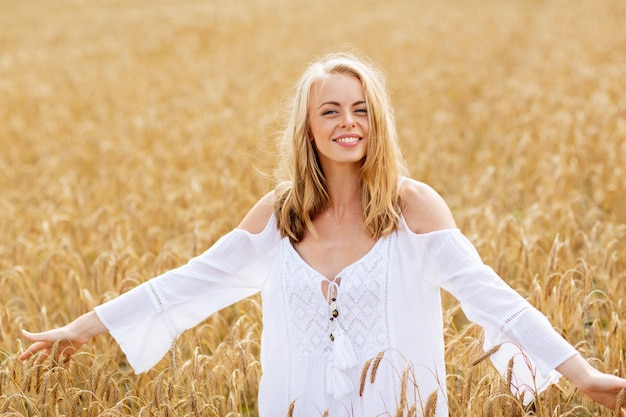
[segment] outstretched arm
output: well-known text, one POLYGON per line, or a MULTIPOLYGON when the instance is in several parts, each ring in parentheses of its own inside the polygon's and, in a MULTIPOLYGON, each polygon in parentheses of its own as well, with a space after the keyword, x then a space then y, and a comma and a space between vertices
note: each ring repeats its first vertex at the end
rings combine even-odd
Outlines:
MULTIPOLYGON (((602 373, 594 368, 581 356, 576 354, 572 356, 556 368, 558 372, 573 382, 576 387, 582 392, 598 403, 613 410, 620 406, 619 417, 626 417, 626 379, 620 378, 614 375, 602 373)), ((427 186, 412 180, 405 182, 402 191, 404 204, 403 213, 410 229, 415 233, 422 233, 445 228, 454 228, 455 224, 449 209, 443 199, 435 192, 427 186)))
POLYGON ((22 332, 25 338, 33 343, 19 356, 19 360, 25 360, 37 353, 42 353, 44 357, 51 354, 54 346, 58 341, 58 345, 54 359, 60 358, 67 359, 92 338, 108 331, 94 311, 92 311, 79 317, 65 326, 38 333, 31 333, 24 330, 22 332))
POLYGON ((626 379, 620 378, 614 375, 602 373, 594 368, 580 355, 575 355, 556 368, 557 371, 573 382, 579 390, 598 403, 610 409, 616 410, 618 397, 621 398, 619 416, 626 417, 626 406, 624 396, 626 389, 626 379))
POLYGON ((24 338, 33 343, 18 357, 22 361, 40 353, 43 358, 53 354, 54 359, 67 359, 96 335, 109 332, 117 340, 124 340, 128 360, 137 372, 143 372, 156 362, 171 345, 171 339, 179 332, 190 327, 224 306, 257 292, 261 284, 254 279, 262 279, 264 275, 260 268, 268 267, 268 252, 276 239, 277 233, 260 234, 269 223, 273 205, 273 193, 269 193, 257 203, 238 228, 248 233, 238 232, 225 236, 204 254, 193 259, 187 264, 163 274, 81 316, 64 326, 39 333, 23 332, 24 338), (167 318, 161 313, 167 309, 167 318), (155 301, 159 304, 159 308, 155 308, 155 301), (248 256, 242 258, 242 252, 248 256))

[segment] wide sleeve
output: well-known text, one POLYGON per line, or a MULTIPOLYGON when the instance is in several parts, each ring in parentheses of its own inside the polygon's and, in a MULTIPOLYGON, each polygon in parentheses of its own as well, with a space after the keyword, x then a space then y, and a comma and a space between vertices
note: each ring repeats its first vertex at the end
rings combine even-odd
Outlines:
POLYGON ((509 286, 489 267, 484 264, 471 242, 456 228, 437 233, 428 241, 425 265, 427 275, 433 279, 433 283, 443 288, 460 301, 462 308, 468 319, 483 327, 485 336, 484 349, 488 351, 499 345, 499 349, 489 357, 502 376, 506 376, 512 359, 513 363, 510 391, 518 395, 523 395, 526 403, 552 383, 556 382, 562 376, 554 369, 578 352, 555 331, 545 316, 509 286))
POLYGON ((182 266, 162 274, 95 308, 95 312, 120 346, 136 373, 142 373, 154 366, 167 352, 175 338, 185 330, 193 327, 213 313, 223 308, 260 291, 268 275, 271 263, 275 256, 280 238, 273 215, 264 231, 258 234, 252 234, 238 228, 220 238, 211 248, 182 266))

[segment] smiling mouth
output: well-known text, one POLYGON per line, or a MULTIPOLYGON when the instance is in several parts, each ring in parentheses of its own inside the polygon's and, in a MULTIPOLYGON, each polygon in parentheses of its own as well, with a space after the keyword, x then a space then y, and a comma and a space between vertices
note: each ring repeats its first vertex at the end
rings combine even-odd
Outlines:
POLYGON ((362 139, 361 137, 353 136, 351 137, 344 137, 332 140, 334 141, 334 142, 347 144, 351 143, 355 143, 361 140, 362 139))

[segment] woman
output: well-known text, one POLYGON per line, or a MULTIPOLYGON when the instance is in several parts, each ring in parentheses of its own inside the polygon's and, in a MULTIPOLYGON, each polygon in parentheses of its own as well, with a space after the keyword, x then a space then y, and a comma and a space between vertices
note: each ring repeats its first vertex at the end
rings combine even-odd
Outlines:
POLYGON ((40 333, 23 333, 33 344, 19 357, 24 360, 37 352, 49 353, 54 342, 60 342, 60 350, 70 354, 96 335, 110 331, 137 372, 147 371, 167 352, 173 339, 217 310, 260 291, 263 299, 262 376, 259 391, 259 415, 263 417, 285 416, 291 406, 294 415, 315 416, 327 410, 330 416, 365 416, 394 412, 401 401, 422 413, 428 400, 437 399, 436 416, 447 416, 442 316, 440 293, 442 287, 459 299, 468 318, 485 328, 485 349, 501 346, 491 358, 503 373, 511 357, 515 358, 513 388, 527 398, 564 375, 590 397, 609 408, 615 407, 617 394, 626 386, 626 380, 594 370, 572 347, 555 332, 544 317, 483 264, 471 243, 460 233, 444 200, 429 186, 403 176, 405 171, 397 143, 395 126, 382 75, 371 65, 351 55, 331 55, 309 66, 299 83, 283 138, 284 152, 288 180, 261 199, 237 227, 204 253, 183 266, 155 278, 84 315, 63 327, 40 333), (368 383, 359 384, 365 364, 380 353, 373 384, 369 382, 374 369, 366 368, 368 383), (401 392, 401 375, 406 374, 410 389, 401 392))

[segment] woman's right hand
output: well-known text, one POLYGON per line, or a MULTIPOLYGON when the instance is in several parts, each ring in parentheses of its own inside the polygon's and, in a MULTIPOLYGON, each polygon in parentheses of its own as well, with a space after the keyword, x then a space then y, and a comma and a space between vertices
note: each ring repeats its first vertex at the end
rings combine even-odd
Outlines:
POLYGON ((53 354, 53 359, 67 360, 86 343, 92 338, 99 334, 106 333, 108 330, 93 311, 92 311, 81 316, 65 326, 38 333, 33 333, 22 330, 24 337, 33 343, 19 356, 18 360, 26 360, 38 353, 42 354, 42 360, 53 354))

